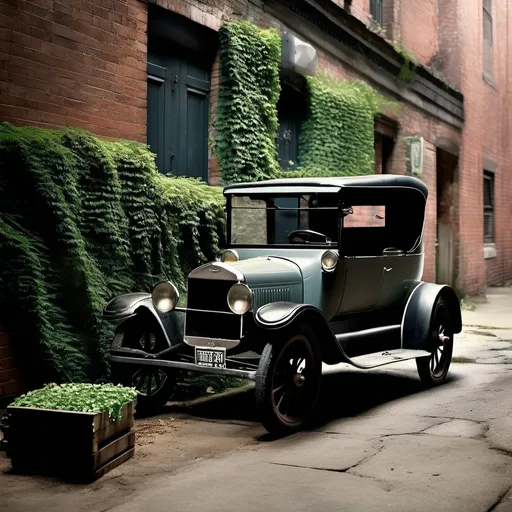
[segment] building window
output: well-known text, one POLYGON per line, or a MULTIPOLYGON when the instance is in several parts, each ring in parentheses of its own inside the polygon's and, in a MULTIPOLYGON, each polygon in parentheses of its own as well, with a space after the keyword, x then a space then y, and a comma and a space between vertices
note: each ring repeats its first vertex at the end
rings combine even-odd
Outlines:
POLYGON ((370 0, 370 13, 374 21, 380 25, 383 26, 383 0, 370 0))
POLYGON ((494 243, 494 173, 488 171, 484 171, 483 193, 484 205, 484 243, 494 243))
POLYGON ((180 15, 150 3, 148 15, 147 96, 147 141, 150 148, 156 155, 156 163, 160 173, 200 178, 208 181, 208 139, 211 78, 211 71, 218 45, 218 33, 180 15))
POLYGON ((492 6, 492 0, 483 0, 483 67, 484 73, 492 75, 493 61, 493 29, 492 6))

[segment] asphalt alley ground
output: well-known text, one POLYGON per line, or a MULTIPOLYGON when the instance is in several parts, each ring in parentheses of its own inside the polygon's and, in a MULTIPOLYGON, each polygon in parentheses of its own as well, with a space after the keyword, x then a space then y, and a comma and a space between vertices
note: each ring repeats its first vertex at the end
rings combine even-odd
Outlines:
POLYGON ((464 312, 464 332, 457 337, 449 380, 442 386, 429 391, 421 389, 414 362, 406 362, 366 372, 343 366, 328 369, 325 376, 317 423, 311 430, 276 441, 269 440, 254 416, 252 389, 186 406, 173 403, 162 416, 137 422, 137 456, 93 484, 86 486, 67 485, 58 481, 10 474, 8 459, 0 457, 0 508, 1 512, 64 511, 116 512, 149 511, 278 511, 469 511, 512 511, 512 288, 489 289, 487 303, 478 304, 476 311, 464 312))

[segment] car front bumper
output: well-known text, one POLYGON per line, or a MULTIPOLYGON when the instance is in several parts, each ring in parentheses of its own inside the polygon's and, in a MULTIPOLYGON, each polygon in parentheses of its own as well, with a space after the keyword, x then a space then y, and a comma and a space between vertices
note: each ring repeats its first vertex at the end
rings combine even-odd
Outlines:
MULTIPOLYGON (((236 377, 254 381, 256 378, 256 370, 250 370, 232 367, 221 368, 217 368, 200 366, 191 362, 150 358, 146 358, 112 354, 107 357, 110 363, 133 364, 147 366, 152 366, 164 368, 172 368, 187 371, 197 372, 236 377)), ((228 359, 227 364, 230 363, 228 359)))

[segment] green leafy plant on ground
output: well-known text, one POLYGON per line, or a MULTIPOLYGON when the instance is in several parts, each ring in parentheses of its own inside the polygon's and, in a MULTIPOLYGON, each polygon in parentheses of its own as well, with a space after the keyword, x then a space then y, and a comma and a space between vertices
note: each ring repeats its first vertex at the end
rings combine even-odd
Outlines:
POLYGON ((146 291, 159 279, 168 279, 184 290, 186 271, 217 256, 223 243, 225 221, 222 191, 193 179, 162 176, 156 169, 153 154, 144 146, 137 143, 103 141, 81 130, 48 130, 30 127, 18 128, 4 122, 0 127, 0 317, 5 328, 15 335, 18 360, 29 389, 38 387, 46 382, 96 382, 107 379, 109 371, 105 356, 112 339, 112 326, 102 320, 102 310, 109 299, 120 293, 146 291))
POLYGON ((246 20, 223 24, 220 33, 220 65, 221 77, 217 118, 215 124, 216 139, 215 144, 215 151, 219 159, 222 180, 225 184, 243 181, 257 181, 275 176, 279 168, 277 158, 276 140, 278 124, 277 113, 277 103, 280 91, 279 70, 281 55, 281 43, 279 35, 274 29, 262 30, 246 20))
POLYGON ((469 296, 465 296, 461 298, 460 303, 461 310, 466 311, 473 311, 477 308, 473 300, 469 296))
POLYGON ((28 407, 42 409, 96 413, 108 411, 110 419, 118 419, 121 415, 122 407, 136 398, 137 392, 131 388, 106 384, 71 383, 58 385, 53 382, 44 387, 27 393, 17 398, 11 405, 17 407, 28 407))

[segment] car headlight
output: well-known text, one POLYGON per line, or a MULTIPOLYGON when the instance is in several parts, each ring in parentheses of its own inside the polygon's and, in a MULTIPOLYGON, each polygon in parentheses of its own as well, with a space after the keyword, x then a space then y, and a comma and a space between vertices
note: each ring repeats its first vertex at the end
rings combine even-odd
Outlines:
POLYGON ((246 313, 251 309, 253 301, 253 294, 251 290, 246 284, 239 283, 232 286, 229 291, 227 297, 228 305, 232 312, 239 315, 242 315, 246 313))
POLYGON ((167 313, 173 310, 176 306, 178 302, 179 298, 179 293, 176 287, 172 283, 168 282, 160 282, 153 288, 152 293, 152 300, 154 307, 163 313, 167 313))
POLYGON ((339 260, 339 257, 337 252, 329 250, 322 255, 321 262, 322 269, 326 272, 333 272, 335 269, 339 260))
POLYGON ((240 258, 236 250, 230 249, 226 249, 221 255, 221 261, 226 263, 239 261, 240 258))

